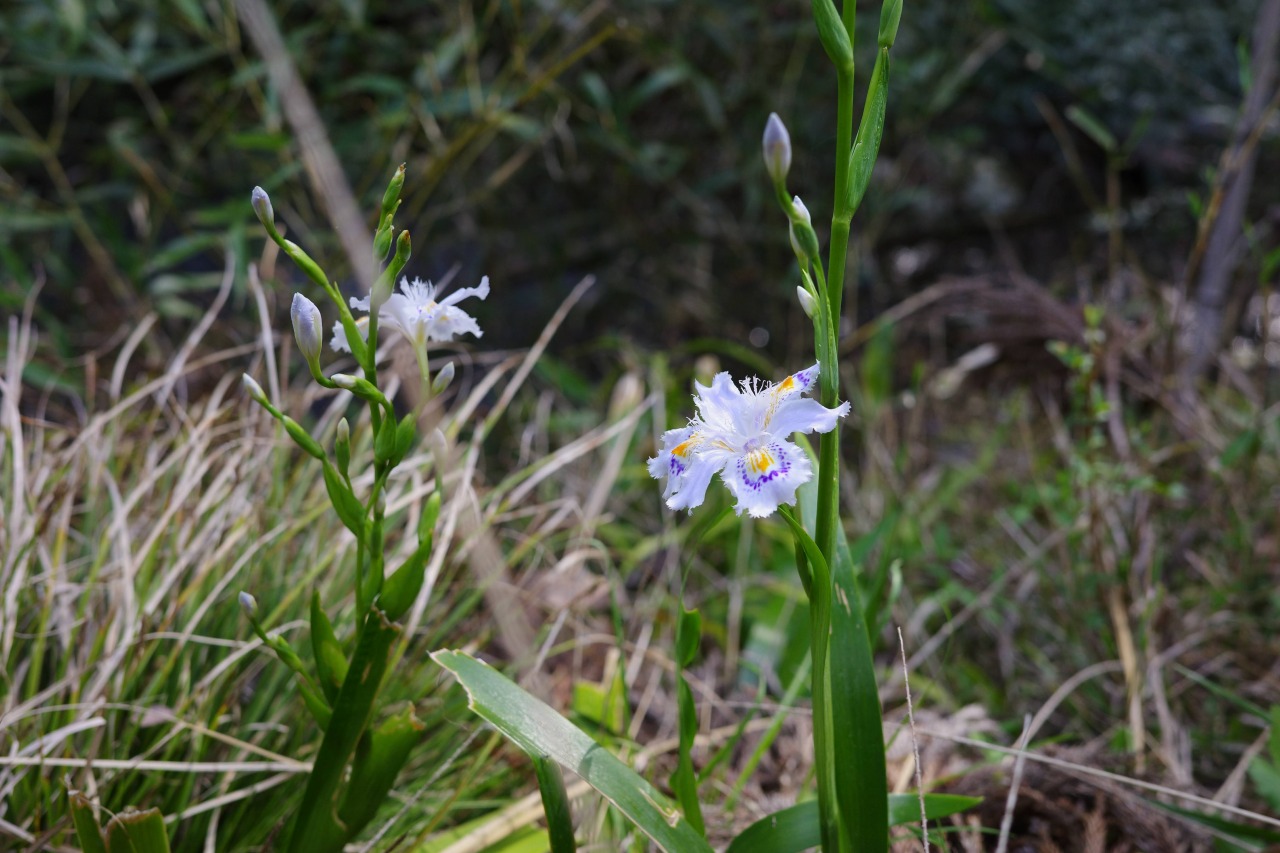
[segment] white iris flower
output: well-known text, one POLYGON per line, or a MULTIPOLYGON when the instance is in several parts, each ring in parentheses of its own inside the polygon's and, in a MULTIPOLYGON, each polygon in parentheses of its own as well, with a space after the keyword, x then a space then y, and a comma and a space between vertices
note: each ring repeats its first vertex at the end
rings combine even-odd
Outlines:
POLYGON ((717 472, 737 501, 734 509, 760 519, 773 514, 781 504, 795 504, 797 488, 812 477, 812 467, 806 453, 788 439, 794 432, 830 432, 849 411, 849 402, 828 409, 815 399, 800 396, 814 387, 820 374, 818 363, 775 384, 746 380, 736 386, 727 372, 716 374, 710 387, 696 383, 696 414, 687 427, 666 431, 659 454, 648 460, 649 472, 657 480, 667 479, 663 495, 669 509, 692 509, 702 504, 710 481, 717 472))
MULTIPOLYGON (((488 296, 490 289, 487 275, 477 287, 459 289, 438 300, 435 285, 417 278, 410 282, 405 278, 400 279, 400 292, 392 294, 381 307, 378 315, 379 323, 396 330, 409 340, 416 349, 423 350, 427 341, 448 341, 460 334, 469 333, 481 338, 483 334, 474 318, 455 305, 462 300, 474 296, 483 300, 488 296)), ((349 351, 345 336, 336 330, 331 344, 334 348, 349 351)), ((371 303, 368 297, 362 299, 352 298, 349 303, 353 309, 368 311, 371 303)))

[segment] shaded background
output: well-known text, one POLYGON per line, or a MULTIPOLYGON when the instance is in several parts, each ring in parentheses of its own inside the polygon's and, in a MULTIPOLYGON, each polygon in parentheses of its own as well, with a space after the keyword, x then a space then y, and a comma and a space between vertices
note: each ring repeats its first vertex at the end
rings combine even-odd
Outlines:
MULTIPOLYGON (((798 278, 759 157, 759 137, 768 111, 782 114, 797 150, 789 188, 805 198, 824 237, 833 167, 832 80, 804 2, 507 2, 414 4, 338 0, 268 4, 362 210, 371 210, 396 163, 408 162, 407 200, 398 219, 416 238, 409 274, 437 278, 456 267, 462 283, 490 274, 495 294, 480 316, 495 345, 527 345, 575 281, 593 272, 601 281, 560 340, 679 347, 708 336, 753 347, 769 360, 803 358, 805 324, 792 296, 798 278)), ((894 53, 888 128, 875 180, 854 227, 858 322, 945 276, 977 276, 993 283, 1013 268, 1070 305, 1089 300, 1147 311, 1163 288, 1180 288, 1215 168, 1238 118, 1257 1, 968 0, 910 3, 894 53), (1099 129, 1121 149, 1109 156, 1099 143, 1099 129)), ((290 232, 337 276, 351 279, 276 89, 230 2, 38 2, 11 4, 0 17, 0 306, 13 313, 36 281, 44 284, 36 314, 46 338, 40 361, 77 388, 83 353, 108 348, 149 308, 160 314, 159 331, 178 336, 213 298, 228 251, 237 271, 223 335, 253 336, 243 273, 265 242, 247 204, 252 185, 265 186, 290 232)), ((1236 304, 1256 286, 1276 216, 1276 144, 1266 135, 1248 209, 1252 244, 1237 255, 1236 304)), ((172 347, 160 333, 144 343, 151 366, 164 363, 172 347)), ((874 31, 878 7, 862 3, 865 33, 874 31)))

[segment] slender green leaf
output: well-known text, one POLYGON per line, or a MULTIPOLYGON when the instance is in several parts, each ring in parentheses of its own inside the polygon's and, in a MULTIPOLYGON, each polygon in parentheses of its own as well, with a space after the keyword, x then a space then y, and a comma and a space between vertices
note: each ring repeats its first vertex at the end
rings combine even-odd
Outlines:
POLYGON ((69 798, 76 834, 82 853, 107 853, 102 833, 99 827, 90 802, 83 794, 77 791, 70 791, 69 798))
POLYGON ((163 817, 158 809, 152 809, 141 811, 126 809, 113 817, 106 826, 106 846, 108 853, 169 853, 170 848, 163 817))
POLYGON ((869 83, 866 103, 855 141, 849 153, 851 178, 848 202, 850 211, 856 211, 868 187, 883 135, 887 105, 889 47, 880 47, 869 83))
POLYGON ((442 650, 433 653, 432 658, 456 677, 469 694, 471 709, 494 726, 528 754, 553 759, 588 782, 667 853, 697 853, 712 850, 674 805, 645 780, 589 736, 551 708, 490 667, 463 652, 442 650))
POLYGON ((1147 798, 1146 802, 1158 809, 1184 817, 1194 822, 1211 828, 1240 840, 1270 844, 1280 844, 1280 831, 1249 825, 1214 815, 1210 815, 1147 798))
POLYGON ((574 853, 576 846, 570 806, 559 764, 547 757, 534 757, 533 761, 539 785, 548 831, 551 853, 574 853))
POLYGON ((341 478, 336 469, 326 460, 322 460, 325 486, 332 505, 344 525, 358 537, 364 538, 364 507, 341 478))
POLYGON ((414 707, 410 704, 401 712, 384 721, 376 730, 366 731, 358 743, 352 765, 352 772, 338 814, 349 838, 372 820, 388 794, 414 748, 422 739, 425 727, 414 714, 414 707))
POLYGON ((347 660, 337 639, 331 623, 322 607, 318 591, 313 593, 311 605, 311 641, 319 681, 328 703, 334 703, 347 672, 347 660))
POLYGON ((374 701, 386 669, 391 646, 400 633, 399 627, 386 621, 380 611, 371 610, 366 616, 349 670, 334 706, 331 720, 314 763, 297 817, 288 849, 296 853, 323 853, 341 850, 347 837, 337 820, 337 793, 344 771, 368 723, 374 701))
POLYGON ((833 753, 841 759, 835 762, 836 790, 842 825, 850 831, 854 850, 885 850, 888 836, 887 811, 875 803, 886 803, 888 794, 881 707, 870 637, 852 560, 839 559, 834 573, 835 597, 831 610, 831 641, 828 653, 830 706, 832 710, 833 753))
MULTIPOLYGON (((810 800, 771 814, 751 825, 733 840, 725 853, 798 853, 819 844, 818 805, 815 800, 810 800)), ((981 802, 981 798, 946 794, 925 794, 925 815, 931 821, 967 810, 981 802)), ((915 794, 898 794, 890 796, 888 811, 889 823, 895 826, 917 823, 920 818, 919 797, 915 794)))

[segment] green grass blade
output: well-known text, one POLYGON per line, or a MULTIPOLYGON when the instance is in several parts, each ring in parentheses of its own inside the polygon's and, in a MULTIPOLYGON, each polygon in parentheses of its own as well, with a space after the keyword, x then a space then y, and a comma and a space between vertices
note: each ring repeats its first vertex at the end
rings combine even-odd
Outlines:
POLYGON ((681 612, 677 630, 677 662, 676 673, 679 735, 678 764, 670 779, 671 787, 690 822, 700 835, 705 835, 705 826, 698 797, 698 779, 693 766, 691 753, 698 730, 697 710, 693 694, 684 676, 684 672, 694 661, 701 639, 701 616, 698 610, 685 610, 681 604, 681 612))
POLYGON ((546 820, 548 827, 548 838, 551 853, 576 853, 576 844, 570 806, 559 765, 549 758, 535 757, 533 761, 539 785, 546 820))
POLYGON ((111 819, 106 826, 106 846, 108 853, 169 853, 170 847, 162 815, 158 809, 150 809, 146 811, 135 811, 127 809, 111 819))
POLYGON ((645 780, 589 736, 551 708, 490 667, 463 652, 443 650, 432 653, 432 658, 456 677, 469 694, 471 709, 531 756, 546 756, 582 777, 659 846, 670 853, 709 853, 710 847, 675 806, 645 780))
MULTIPOLYGON (((725 853, 799 853, 820 843, 818 803, 814 800, 810 800, 771 814, 751 825, 733 840, 725 853)), ((928 820, 936 820, 969 809, 981 802, 981 798, 943 794, 926 794, 925 799, 925 812, 928 820)), ((891 825, 902 825, 917 822, 920 817, 919 797, 914 794, 900 794, 889 797, 888 818, 891 825)))
POLYGON ((832 716, 832 750, 841 760, 834 762, 836 793, 842 825, 848 830, 855 851, 885 850, 888 842, 888 812, 884 805, 888 798, 882 716, 870 638, 852 561, 839 560, 834 575, 835 599, 831 608, 831 638, 828 656, 830 682, 829 693, 832 716))
POLYGON ((74 825, 78 842, 83 853, 107 853, 105 844, 90 802, 79 791, 71 791, 69 797, 74 825))
POLYGON ((336 817, 338 787, 346 767, 369 720, 374 702, 387 666, 391 646, 400 633, 399 626, 386 621, 379 611, 373 610, 366 617, 360 640, 352 659, 350 668, 334 706, 331 720, 316 758, 298 814, 289 849, 295 853, 321 853, 341 850, 346 839, 336 817))

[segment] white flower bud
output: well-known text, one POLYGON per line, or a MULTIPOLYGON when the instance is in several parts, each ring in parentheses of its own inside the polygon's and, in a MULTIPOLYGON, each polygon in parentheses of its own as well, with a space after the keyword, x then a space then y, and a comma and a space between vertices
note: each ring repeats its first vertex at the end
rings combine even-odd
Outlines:
POLYGON ((817 259, 819 255, 819 248, 816 235, 812 227, 810 214, 798 195, 793 200, 793 212, 790 221, 789 234, 792 247, 797 257, 810 261, 817 259))
POLYGON ((812 225, 811 216, 807 208, 798 195, 793 197, 793 205, 796 212, 800 219, 807 225, 812 225))
POLYGON ((813 318, 816 310, 816 303, 814 298, 806 288, 802 286, 797 286, 797 295, 802 309, 808 318, 813 318))
POLYGON ((251 200, 252 206, 259 220, 273 238, 278 235, 274 221, 274 210, 268 194, 261 187, 255 186, 252 192, 251 200))
POLYGON ((249 374, 245 373, 242 376, 242 385, 244 389, 254 401, 266 407, 270 406, 268 399, 264 391, 257 381, 252 378, 249 374))
POLYGON ((346 374, 339 373, 331 375, 330 380, 338 387, 347 390, 352 390, 356 387, 357 381, 357 377, 346 374))
POLYGON ((453 362, 448 362, 437 374, 432 382, 432 393, 437 395, 443 392, 450 385, 454 378, 456 370, 453 362))
POLYGON ((791 165, 792 153, 789 134, 784 124, 776 113, 770 113, 763 136, 763 156, 768 173, 775 184, 783 183, 791 165))
POLYGON ((294 333, 300 352, 309 365, 318 371, 318 361, 322 345, 322 334, 321 329, 322 319, 320 311, 314 303, 302 294, 295 293, 291 307, 291 316, 294 333))
POLYGON ((256 616, 258 607, 256 600, 254 596, 245 591, 241 591, 238 597, 239 603, 241 608, 248 617, 252 618, 256 616))

